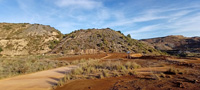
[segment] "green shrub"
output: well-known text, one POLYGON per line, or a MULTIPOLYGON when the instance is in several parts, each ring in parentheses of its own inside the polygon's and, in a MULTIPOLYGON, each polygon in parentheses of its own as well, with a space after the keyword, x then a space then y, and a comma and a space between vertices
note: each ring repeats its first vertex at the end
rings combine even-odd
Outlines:
POLYGON ((7 30, 9 30, 13 28, 9 25, 3 25, 3 28, 7 30))
POLYGON ((129 70, 128 74, 131 75, 137 75, 137 72, 133 70, 129 70))
POLYGON ((187 74, 189 72, 186 70, 181 70, 177 68, 173 67, 172 67, 167 71, 165 73, 173 74, 177 75, 178 74, 187 74))
POLYGON ((117 32, 121 34, 121 31, 117 31, 117 32))
POLYGON ((100 43, 96 45, 99 47, 102 47, 103 45, 104 44, 100 43))
POLYGON ((49 41, 49 47, 50 49, 54 49, 56 46, 57 45, 58 45, 60 41, 56 40, 51 40, 53 41, 49 41))
POLYGON ((20 26, 22 27, 26 27, 27 24, 24 23, 20 26))
POLYGON ((129 34, 126 36, 129 38, 131 38, 131 35, 129 34))
POLYGON ((4 51, 3 50, 0 46, 0 52, 4 51))

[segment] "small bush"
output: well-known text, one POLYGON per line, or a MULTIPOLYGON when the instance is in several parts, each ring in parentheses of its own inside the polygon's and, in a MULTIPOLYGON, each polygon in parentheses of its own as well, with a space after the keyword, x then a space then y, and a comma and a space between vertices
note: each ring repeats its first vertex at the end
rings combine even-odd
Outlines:
POLYGON ((176 75, 180 73, 182 73, 182 71, 181 70, 177 68, 171 67, 168 71, 164 72, 170 74, 175 74, 176 75))
POLYGON ((129 34, 126 36, 129 38, 131 38, 131 35, 129 34))
POLYGON ((126 62, 125 65, 127 69, 130 69, 132 65, 132 63, 130 62, 126 62))
POLYGON ((3 28, 7 30, 9 30, 13 28, 9 25, 3 25, 3 28))
POLYGON ((72 70, 72 74, 77 75, 82 74, 83 73, 83 69, 81 68, 76 69, 72 70))
POLYGON ((69 75, 66 75, 66 80, 71 80, 72 79, 72 75, 71 74, 67 74, 69 75))
POLYGON ((189 74, 190 73, 189 70, 186 69, 182 71, 181 74, 189 74))
POLYGON ((129 73, 129 71, 127 70, 122 70, 121 73, 123 75, 128 75, 129 73))
POLYGON ((105 77, 101 74, 100 73, 98 77, 101 79, 105 77))
POLYGON ((160 76, 164 78, 167 76, 163 73, 162 72, 160 76))
POLYGON ((152 79, 157 80, 161 80, 160 76, 156 74, 152 74, 152 79))
POLYGON ((63 79, 60 79, 57 85, 57 86, 61 86, 60 87, 64 85, 63 79))
POLYGON ((103 70, 102 73, 104 77, 108 77, 109 75, 109 73, 107 71, 103 70))
POLYGON ((120 76, 119 72, 115 71, 113 74, 114 77, 116 77, 120 76))
POLYGON ((58 43, 59 45, 59 41, 57 40, 53 40, 48 43, 50 44, 49 47, 50 49, 54 49, 55 48, 58 43))
POLYGON ((128 74, 131 75, 137 75, 137 72, 133 70, 129 70, 128 74))

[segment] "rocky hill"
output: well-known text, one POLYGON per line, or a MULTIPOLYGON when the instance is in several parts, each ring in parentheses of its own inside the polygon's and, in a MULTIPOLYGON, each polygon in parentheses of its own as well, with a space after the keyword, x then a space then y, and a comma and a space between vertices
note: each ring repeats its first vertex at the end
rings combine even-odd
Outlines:
POLYGON ((143 41, 150 45, 156 49, 162 50, 165 51, 172 53, 174 52, 175 53, 185 52, 200 53, 200 37, 185 37, 181 35, 173 35, 169 36, 156 38, 148 39, 140 40, 143 41))
POLYGON ((125 52, 130 51, 134 53, 154 54, 160 54, 161 52, 141 42, 134 39, 131 39, 130 35, 127 36, 123 35, 120 31, 116 31, 109 29, 111 28, 107 28, 105 29, 93 29, 81 30, 75 31, 69 34, 65 35, 65 39, 64 37, 61 41, 50 53, 54 53, 71 54, 90 54, 95 53, 114 52, 125 52))
POLYGON ((22 23, 0 23, 0 54, 5 55, 23 55, 36 54, 40 54, 45 53, 51 51, 51 49, 55 47, 56 43, 58 43, 61 38, 62 40, 62 35, 59 31, 54 28, 47 25, 34 24, 22 23))

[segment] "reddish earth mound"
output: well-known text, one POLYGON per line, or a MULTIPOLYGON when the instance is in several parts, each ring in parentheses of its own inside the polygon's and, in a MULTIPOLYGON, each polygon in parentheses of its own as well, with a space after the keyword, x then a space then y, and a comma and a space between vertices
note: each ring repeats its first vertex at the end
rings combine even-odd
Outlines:
POLYGON ((57 59, 57 60, 61 60, 70 61, 84 59, 98 59, 102 58, 106 56, 106 54, 89 54, 87 55, 74 55, 66 57, 58 58, 57 59))
POLYGON ((161 78, 161 80, 155 80, 151 78, 153 77, 147 76, 140 77, 130 76, 115 77, 100 79, 80 80, 78 80, 70 82, 64 86, 62 87, 57 88, 56 90, 147 90, 145 89, 150 90, 198 90, 200 87, 200 83, 196 83, 189 79, 178 75, 174 75, 171 77, 165 78, 161 78))
POLYGON ((124 53, 109 53, 110 56, 104 59, 119 59, 126 58, 128 54, 124 53))
POLYGON ((73 81, 69 83, 62 87, 57 88, 56 90, 108 90, 114 85, 115 85, 116 82, 127 79, 128 80, 134 79, 133 78, 133 76, 128 76, 124 77, 114 77, 101 79, 97 79, 83 80, 79 80, 73 81))

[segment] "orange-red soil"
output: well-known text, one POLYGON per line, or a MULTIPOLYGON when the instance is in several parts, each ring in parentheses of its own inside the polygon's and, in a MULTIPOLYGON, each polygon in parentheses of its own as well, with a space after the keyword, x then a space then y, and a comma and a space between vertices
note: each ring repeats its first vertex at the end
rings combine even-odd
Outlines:
POLYGON ((76 60, 85 59, 98 59, 102 58, 106 56, 106 54, 89 54, 87 55, 74 55, 66 57, 58 58, 56 59, 59 60, 72 61, 76 60))
POLYGON ((178 75, 171 75, 171 77, 165 78, 161 78, 161 80, 155 80, 151 78, 152 77, 147 75, 145 76, 137 76, 139 77, 131 76, 113 77, 109 78, 99 79, 79 80, 73 81, 66 84, 65 86, 57 88, 56 90, 199 90, 200 88, 200 83, 196 83, 192 81, 194 80, 190 80, 190 78, 185 78, 184 76, 178 75))
MULTIPOLYGON (((66 85, 57 88, 56 90, 199 90, 200 88, 200 69, 190 67, 179 64, 172 62, 164 61, 165 57, 153 57, 147 58, 149 57, 143 57, 135 59, 128 59, 126 58, 127 54, 125 53, 113 53, 108 55, 111 55, 103 60, 120 61, 124 62, 128 61, 132 61, 137 63, 141 65, 141 69, 135 70, 139 73, 138 74, 137 76, 129 76, 113 77, 101 79, 95 79, 77 80, 66 83, 66 85), (186 74, 180 74, 176 75, 170 74, 165 73, 171 66, 176 67, 182 69, 188 69, 190 73, 186 74), (163 73, 167 76, 165 78, 161 77, 160 76, 160 81, 159 79, 155 79, 153 75, 160 75, 160 73, 163 73)), ((189 60, 185 63, 198 63, 199 59, 194 62, 192 61, 194 60, 189 60)), ((175 58, 177 59, 174 61, 181 62, 186 61, 179 59, 175 58)))

